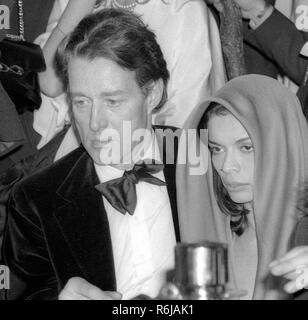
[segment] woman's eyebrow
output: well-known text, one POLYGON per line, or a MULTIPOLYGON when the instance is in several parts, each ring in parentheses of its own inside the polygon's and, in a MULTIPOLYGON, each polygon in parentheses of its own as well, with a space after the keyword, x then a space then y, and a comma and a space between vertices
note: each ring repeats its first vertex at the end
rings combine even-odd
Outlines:
POLYGON ((248 137, 244 137, 246 138, 242 138, 236 141, 238 143, 247 142, 247 141, 251 142, 251 139, 248 137))
POLYGON ((220 146, 220 144, 212 141, 210 140, 208 140, 209 143, 214 144, 220 146))
MULTIPOLYGON (((244 137, 246 138, 242 138, 236 141, 236 143, 238 143, 249 142, 247 141, 251 142, 250 138, 248 137, 244 137)), ((220 146, 222 145, 209 139, 208 142, 208 143, 220 146)))

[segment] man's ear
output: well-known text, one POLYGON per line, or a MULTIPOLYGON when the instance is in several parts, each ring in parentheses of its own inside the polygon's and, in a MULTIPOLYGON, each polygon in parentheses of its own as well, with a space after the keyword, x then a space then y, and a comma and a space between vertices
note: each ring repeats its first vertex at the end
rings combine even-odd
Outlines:
POLYGON ((149 83, 147 86, 147 100, 149 111, 152 112, 159 104, 162 98, 164 89, 164 84, 162 79, 158 79, 157 81, 149 83))

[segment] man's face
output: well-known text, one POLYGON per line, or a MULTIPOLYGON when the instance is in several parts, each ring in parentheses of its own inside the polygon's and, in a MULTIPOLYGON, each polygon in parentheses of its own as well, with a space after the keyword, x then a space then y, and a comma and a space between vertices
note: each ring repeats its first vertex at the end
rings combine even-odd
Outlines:
MULTIPOLYGON (((123 131, 123 123, 130 124, 132 133, 137 129, 150 129, 152 109, 149 96, 146 96, 137 83, 135 77, 135 72, 124 69, 114 62, 104 58, 97 58, 91 61, 84 58, 77 57, 73 57, 69 60, 68 67, 69 92, 72 103, 73 116, 83 145, 96 164, 100 165, 109 164, 104 161, 106 153, 110 153, 110 145, 119 144, 121 149, 113 148, 113 158, 123 160, 123 143, 127 147, 128 135, 131 133, 123 131), (115 132, 111 137, 105 133, 115 132)), ((133 142, 131 148, 126 148, 126 152, 131 152, 134 146, 133 142)))

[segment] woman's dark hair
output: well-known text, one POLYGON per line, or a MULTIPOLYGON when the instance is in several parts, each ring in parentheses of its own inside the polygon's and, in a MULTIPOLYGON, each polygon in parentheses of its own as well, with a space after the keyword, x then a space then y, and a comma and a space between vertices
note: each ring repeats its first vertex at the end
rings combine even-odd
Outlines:
MULTIPOLYGON (((244 204, 235 203, 230 197, 229 194, 223 185, 223 184, 219 175, 215 169, 213 169, 213 180, 214 190, 218 205, 222 212, 226 214, 231 216, 231 230, 240 236, 244 232, 247 227, 247 221, 248 223, 247 215, 250 211, 244 207, 244 204)), ((223 106, 217 103, 211 103, 208 108, 203 115, 199 123, 199 129, 207 129, 208 122, 212 115, 225 116, 232 113, 223 106)))
POLYGON ((297 211, 297 219, 299 220, 304 217, 307 216, 308 216, 308 179, 306 178, 302 186, 299 187, 296 193, 297 195, 297 207, 296 205, 297 211))
POLYGON ((72 33, 65 38, 58 49, 55 61, 57 72, 63 80, 66 88, 68 84, 68 77, 67 70, 70 57, 80 57, 85 58, 91 61, 97 58, 105 58, 114 62, 125 69, 135 71, 137 84, 145 91, 149 90, 152 83, 161 79, 164 85, 162 98, 155 110, 156 112, 163 106, 167 99, 167 84, 169 77, 169 73, 167 69, 167 65, 153 32, 143 23, 139 17, 127 10, 115 9, 102 9, 96 13, 88 15, 78 25, 72 33))

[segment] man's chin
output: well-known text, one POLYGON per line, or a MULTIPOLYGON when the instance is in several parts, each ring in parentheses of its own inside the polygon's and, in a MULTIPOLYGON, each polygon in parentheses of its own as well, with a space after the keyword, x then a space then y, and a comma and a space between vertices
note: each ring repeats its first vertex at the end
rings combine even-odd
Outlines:
POLYGON ((87 151, 90 156, 96 165, 105 166, 123 166, 128 167, 132 166, 135 162, 131 153, 131 152, 123 154, 121 154, 118 152, 111 152, 111 149, 102 148, 98 149, 88 148, 87 151))
POLYGON ((103 155, 103 157, 101 153, 100 154, 95 156, 96 157, 91 157, 93 160, 95 164, 105 166, 117 166, 130 165, 132 161, 131 160, 127 161, 125 161, 119 157, 117 156, 112 157, 107 155, 103 155))

